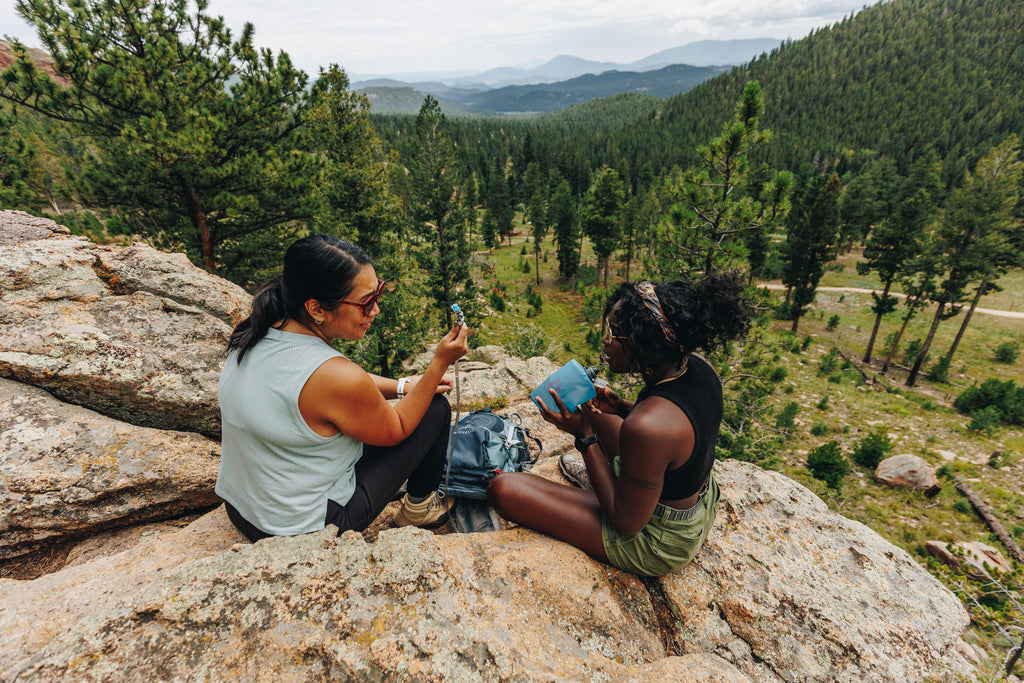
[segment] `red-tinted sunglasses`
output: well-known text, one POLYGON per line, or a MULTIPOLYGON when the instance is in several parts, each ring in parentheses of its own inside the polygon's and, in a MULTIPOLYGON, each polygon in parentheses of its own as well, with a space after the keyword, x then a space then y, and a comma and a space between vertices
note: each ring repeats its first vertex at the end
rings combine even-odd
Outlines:
POLYGON ((384 292, 385 281, 378 279, 377 288, 373 293, 363 300, 359 302, 342 301, 338 304, 343 304, 361 307, 364 316, 369 316, 375 306, 379 301, 384 292))

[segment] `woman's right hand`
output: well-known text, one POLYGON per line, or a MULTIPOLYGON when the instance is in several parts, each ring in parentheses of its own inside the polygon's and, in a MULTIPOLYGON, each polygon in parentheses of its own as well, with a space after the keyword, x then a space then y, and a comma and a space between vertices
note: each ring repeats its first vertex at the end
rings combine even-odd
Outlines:
POLYGON ((466 325, 458 325, 442 338, 436 347, 434 355, 436 359, 442 362, 446 368, 468 352, 468 339, 469 331, 466 325))
POLYGON ((607 387, 596 387, 596 397, 590 401, 591 407, 602 413, 618 415, 628 411, 629 404, 614 391, 607 387))

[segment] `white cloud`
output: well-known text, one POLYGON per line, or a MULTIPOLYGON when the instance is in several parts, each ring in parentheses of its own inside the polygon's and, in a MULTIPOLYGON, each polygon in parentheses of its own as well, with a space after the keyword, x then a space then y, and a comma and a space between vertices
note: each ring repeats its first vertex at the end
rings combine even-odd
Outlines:
MULTIPOLYGON (((862 7, 866 0, 769 0, 759 3, 742 0, 523 0, 308 0, 298 3, 275 0, 210 0, 208 13, 222 16, 237 35, 246 21, 253 23, 257 45, 287 52, 297 65, 312 73, 321 65, 337 62, 354 74, 444 70, 481 71, 492 67, 541 62, 563 53, 601 61, 630 62, 655 52, 697 40, 744 38, 799 38, 862 7)), ((37 46, 32 32, 10 6, 0 8, 0 34, 9 34, 37 46)))

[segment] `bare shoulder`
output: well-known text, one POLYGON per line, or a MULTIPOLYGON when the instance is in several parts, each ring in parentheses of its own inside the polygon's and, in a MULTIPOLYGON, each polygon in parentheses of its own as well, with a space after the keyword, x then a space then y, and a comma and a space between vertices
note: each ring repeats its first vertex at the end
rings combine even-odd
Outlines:
POLYGON ((638 403, 623 422, 622 428, 624 433, 634 438, 651 439, 678 439, 692 433, 693 429, 689 419, 683 411, 670 400, 657 396, 651 396, 638 403))
POLYGON ((307 381, 307 388, 320 392, 329 393, 333 395, 350 395, 354 393, 361 393, 371 389, 375 390, 375 386, 370 375, 358 365, 349 359, 339 356, 327 360, 316 369, 307 381))

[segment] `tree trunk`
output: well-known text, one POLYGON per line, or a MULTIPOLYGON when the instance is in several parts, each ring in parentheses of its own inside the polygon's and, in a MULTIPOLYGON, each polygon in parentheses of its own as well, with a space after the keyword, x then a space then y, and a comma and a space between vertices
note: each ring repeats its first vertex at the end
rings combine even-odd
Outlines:
POLYGON ((798 330, 798 325, 801 315, 797 314, 793 319, 793 323, 791 328, 791 332, 795 334, 798 330))
POLYGON ((904 333, 912 316, 912 312, 908 312, 908 314, 904 317, 900 328, 890 347, 887 357, 881 369, 881 374, 886 374, 904 333))
POLYGON ((204 265, 209 272, 215 273, 217 269, 213 256, 212 240, 207 226, 205 213, 202 208, 196 191, 190 178, 182 178, 186 196, 186 202, 193 225, 199 237, 204 265))
POLYGON ((541 285, 540 284, 540 277, 539 273, 540 269, 539 264, 539 259, 540 253, 539 249, 535 249, 535 276, 536 274, 535 281, 537 286, 541 285))
POLYGON ((945 302, 939 302, 938 306, 929 331, 922 348, 916 359, 909 375, 905 383, 908 387, 915 386, 916 380, 920 372, 924 360, 927 355, 941 319, 943 311, 945 306, 945 302))
POLYGON ((388 378, 392 377, 388 361, 387 351, 382 340, 378 337, 377 343, 378 351, 378 361, 380 365, 380 376, 388 378))
POLYGON ((961 340, 974 312, 988 285, 988 280, 984 279, 980 284, 970 307, 967 312, 963 321, 947 355, 951 360, 961 340))
MULTIPOLYGON (((882 318, 885 313, 879 312, 876 316, 873 328, 866 351, 863 361, 866 364, 870 363, 873 349, 882 318)), ((883 303, 887 301, 888 296, 892 282, 887 281, 880 301, 883 303)))

